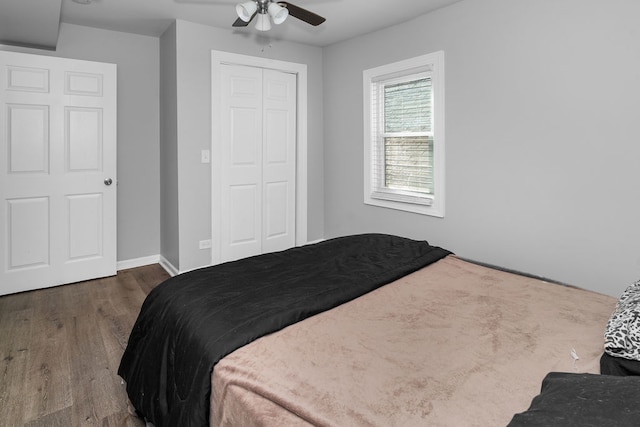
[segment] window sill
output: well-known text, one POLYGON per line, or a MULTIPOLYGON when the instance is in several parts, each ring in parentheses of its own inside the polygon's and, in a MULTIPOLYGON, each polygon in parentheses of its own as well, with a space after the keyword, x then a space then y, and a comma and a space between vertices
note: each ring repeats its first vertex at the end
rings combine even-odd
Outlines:
POLYGON ((381 199, 372 197, 367 197, 364 202, 367 205, 374 206, 403 211, 442 218, 444 217, 444 212, 437 200, 433 200, 431 205, 397 201, 381 199))

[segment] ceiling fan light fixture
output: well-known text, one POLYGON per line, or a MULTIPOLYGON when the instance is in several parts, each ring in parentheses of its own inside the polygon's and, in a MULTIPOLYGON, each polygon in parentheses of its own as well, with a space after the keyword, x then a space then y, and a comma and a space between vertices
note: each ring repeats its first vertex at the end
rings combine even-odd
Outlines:
POLYGON ((262 13, 258 13, 257 18, 256 25, 256 29, 260 31, 268 31, 271 29, 271 25, 269 17, 269 15, 262 13))
MULTIPOLYGON (((325 22, 325 18, 307 10, 286 1, 274 0, 251 0, 236 4, 236 10, 238 17, 231 26, 238 28, 244 28, 256 18, 256 29, 260 31, 268 31, 272 28, 271 20, 277 25, 282 23, 290 16, 314 26, 317 26, 325 22)), ((175 0, 179 2, 185 0, 175 0)))
POLYGON ((241 3, 236 5, 236 11, 239 18, 245 22, 249 22, 257 10, 257 3, 254 1, 246 1, 248 2, 241 3))
POLYGON ((268 7, 268 14, 272 17, 274 24, 278 25, 285 21, 289 14, 289 12, 287 8, 281 6, 275 2, 271 2, 268 7))

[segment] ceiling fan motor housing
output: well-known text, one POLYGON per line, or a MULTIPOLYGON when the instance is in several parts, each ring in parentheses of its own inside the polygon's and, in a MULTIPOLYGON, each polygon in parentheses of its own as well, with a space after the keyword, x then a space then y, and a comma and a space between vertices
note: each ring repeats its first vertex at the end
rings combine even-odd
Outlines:
POLYGON ((271 3, 271 0, 255 0, 258 5, 258 12, 262 14, 266 14, 268 11, 269 4, 271 3))

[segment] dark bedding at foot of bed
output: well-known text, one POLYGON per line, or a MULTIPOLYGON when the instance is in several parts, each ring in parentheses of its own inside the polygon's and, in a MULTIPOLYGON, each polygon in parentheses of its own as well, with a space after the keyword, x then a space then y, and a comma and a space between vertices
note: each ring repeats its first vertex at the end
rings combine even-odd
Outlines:
POLYGON ((356 298, 447 256, 451 252, 430 245, 426 242, 379 234, 365 234, 333 239, 316 244, 268 254, 197 270, 173 277, 154 289, 146 299, 132 331, 118 373, 126 381, 129 398, 139 414, 157 426, 208 426, 211 371, 221 358, 247 343, 296 322, 356 298))

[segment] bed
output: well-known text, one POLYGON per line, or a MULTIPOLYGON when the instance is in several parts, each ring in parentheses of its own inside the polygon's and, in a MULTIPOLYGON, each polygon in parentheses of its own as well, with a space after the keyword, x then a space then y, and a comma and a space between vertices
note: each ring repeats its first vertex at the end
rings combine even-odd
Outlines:
POLYGON ((381 234, 367 234, 331 239, 320 243, 189 272, 170 279, 149 293, 132 331, 118 373, 125 380, 129 399, 138 414, 156 426, 457 426, 542 425, 526 423, 533 397, 541 393, 541 382, 558 383, 549 373, 566 373, 576 379, 599 378, 599 362, 603 352, 603 330, 616 304, 616 298, 483 266, 460 259, 447 250, 419 241, 381 234))

